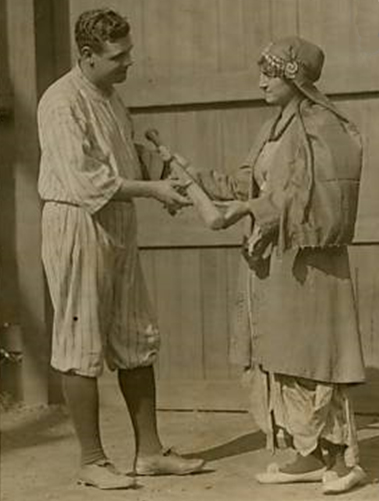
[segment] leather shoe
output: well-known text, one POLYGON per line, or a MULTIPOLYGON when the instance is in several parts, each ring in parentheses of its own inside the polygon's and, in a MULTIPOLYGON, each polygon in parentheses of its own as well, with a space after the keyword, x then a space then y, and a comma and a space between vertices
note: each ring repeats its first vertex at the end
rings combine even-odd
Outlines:
POLYGON ((325 468, 323 468, 303 473, 287 473, 280 471, 279 466, 275 463, 270 464, 265 472, 260 473, 255 476, 257 481, 262 484, 283 484, 300 483, 317 482, 321 482, 323 478, 323 474, 325 473, 325 468))
POLYGON ((323 485, 322 490, 323 494, 338 494, 346 492, 350 490, 354 487, 356 487, 365 483, 367 477, 366 474, 361 467, 357 465, 346 475, 339 477, 336 472, 329 470, 324 474, 323 479, 323 485))
POLYGON ((202 470, 205 464, 204 459, 186 459, 169 449, 166 449, 160 454, 137 459, 135 465, 135 474, 142 476, 171 475, 186 475, 196 473, 202 470))
POLYGON ((114 465, 108 460, 103 460, 96 463, 83 466, 80 471, 77 482, 79 485, 92 486, 104 490, 127 489, 135 486, 135 480, 129 478, 124 474, 118 471, 114 465))

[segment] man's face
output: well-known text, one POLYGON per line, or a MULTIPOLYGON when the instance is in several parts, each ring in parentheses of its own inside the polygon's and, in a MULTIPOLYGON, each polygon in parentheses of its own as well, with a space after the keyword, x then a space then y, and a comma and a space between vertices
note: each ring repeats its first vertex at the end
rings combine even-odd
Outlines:
POLYGON ((114 42, 107 41, 103 43, 103 49, 100 53, 92 52, 91 57, 93 64, 93 75, 97 81, 101 82, 105 85, 110 86, 114 84, 124 82, 127 76, 128 69, 132 64, 131 52, 133 47, 132 41, 130 35, 129 35, 114 42))
POLYGON ((264 92, 265 99, 268 104, 278 105, 284 108, 289 102, 294 97, 295 93, 294 89, 291 84, 287 83, 286 81, 279 77, 274 77, 266 75, 264 72, 261 72, 260 77, 259 86, 264 92))

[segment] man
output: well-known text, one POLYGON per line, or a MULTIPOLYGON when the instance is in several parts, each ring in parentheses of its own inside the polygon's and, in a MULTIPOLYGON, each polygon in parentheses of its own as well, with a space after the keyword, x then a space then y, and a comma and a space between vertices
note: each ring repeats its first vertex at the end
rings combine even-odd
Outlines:
POLYGON ((136 222, 133 197, 155 198, 173 211, 188 204, 187 198, 178 192, 179 183, 171 180, 143 180, 138 156, 132 140, 132 125, 128 112, 112 86, 125 80, 131 63, 132 42, 129 23, 111 9, 84 11, 75 25, 75 37, 79 52, 79 64, 49 88, 41 99, 38 110, 38 122, 41 153, 39 192, 44 202, 42 221, 42 256, 55 312, 52 354, 52 366, 61 372, 64 392, 81 448, 80 483, 106 489, 130 487, 131 481, 117 471, 104 452, 99 429, 99 406, 97 381, 106 360, 110 368, 118 371, 119 386, 130 413, 136 440, 136 450, 134 467, 136 475, 187 474, 202 470, 204 461, 196 459, 185 459, 163 448, 157 431, 153 364, 158 354, 159 335, 149 301, 140 267, 136 237, 136 222))

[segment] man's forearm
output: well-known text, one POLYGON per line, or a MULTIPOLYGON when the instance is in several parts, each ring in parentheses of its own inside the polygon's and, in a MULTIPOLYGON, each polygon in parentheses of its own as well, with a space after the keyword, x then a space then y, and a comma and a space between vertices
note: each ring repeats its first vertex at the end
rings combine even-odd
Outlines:
POLYGON ((153 198, 164 204, 167 207, 176 208, 191 205, 190 200, 185 195, 180 193, 180 188, 183 192, 184 185, 179 181, 175 180, 146 181, 121 179, 119 188, 117 189, 111 200, 128 202, 135 198, 153 198))
POLYGON ((120 201, 129 201, 133 198, 150 198, 154 196, 154 181, 129 180, 123 179, 121 184, 119 188, 113 196, 111 200, 120 201))

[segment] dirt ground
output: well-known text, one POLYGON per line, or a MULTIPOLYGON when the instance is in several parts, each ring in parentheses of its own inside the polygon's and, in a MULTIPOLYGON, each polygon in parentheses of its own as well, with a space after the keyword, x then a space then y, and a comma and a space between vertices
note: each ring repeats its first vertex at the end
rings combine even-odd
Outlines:
MULTIPOLYGON (((60 406, 33 408, 13 408, 2 412, 1 419, 2 440, 1 469, 1 501, 100 501, 104 500, 165 501, 315 501, 326 498, 321 493, 319 484, 288 486, 261 486, 254 481, 254 474, 263 469, 272 459, 264 447, 264 437, 254 426, 249 415, 245 413, 219 412, 159 412, 159 422, 161 433, 166 445, 173 445, 180 453, 195 454, 208 460, 208 468, 204 473, 190 477, 172 477, 144 478, 139 481, 139 488, 132 490, 103 492, 89 487, 76 486, 75 479, 78 456, 78 451, 66 410, 60 406)), ((130 423, 121 400, 115 391, 102 391, 102 422, 103 438, 109 455, 119 467, 127 471, 131 469, 133 454, 133 441, 130 423)), ((337 497, 344 500, 379 501, 379 416, 358 416, 358 422, 362 464, 369 476, 368 484, 353 492, 337 497)), ((288 453, 281 453, 277 460, 288 458, 288 453)))

